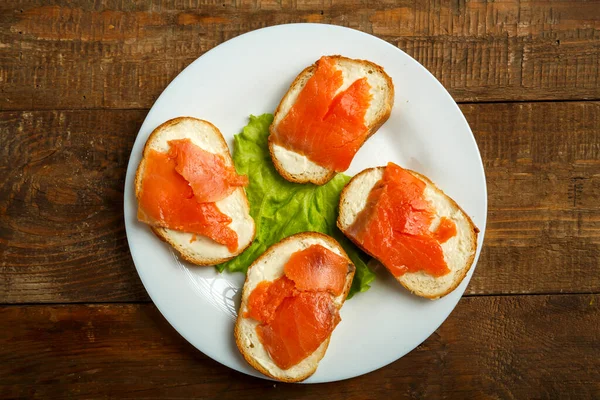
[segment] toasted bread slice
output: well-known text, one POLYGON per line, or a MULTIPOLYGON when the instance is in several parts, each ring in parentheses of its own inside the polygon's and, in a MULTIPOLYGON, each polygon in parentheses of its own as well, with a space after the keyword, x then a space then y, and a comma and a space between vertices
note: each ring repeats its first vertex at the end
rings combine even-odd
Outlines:
MULTIPOLYGON (((212 265, 224 262, 238 255, 250 245, 255 235, 255 224, 249 213, 249 205, 244 188, 239 187, 227 197, 215 203, 220 211, 231 218, 232 222, 228 226, 238 234, 238 249, 234 252, 230 252, 226 246, 215 242, 210 238, 185 232, 177 231, 160 227, 151 227, 154 233, 162 240, 168 243, 178 251, 185 260, 198 265, 212 265)), ((146 156, 150 148, 160 152, 169 152, 169 140, 189 138, 196 145, 207 151, 222 156, 226 166, 234 166, 227 144, 219 130, 209 122, 191 117, 180 117, 168 121, 162 124, 153 131, 146 142, 142 159, 136 173, 135 182, 136 197, 139 201, 142 179, 144 172, 146 156)))
POLYGON ((235 338, 237 346, 248 363, 258 371, 271 378, 286 382, 297 382, 306 379, 316 371, 319 362, 325 354, 329 343, 330 337, 325 340, 313 353, 296 365, 286 370, 279 368, 273 361, 258 337, 256 328, 259 323, 253 319, 242 316, 248 311, 247 305, 250 294, 261 281, 273 281, 284 275, 284 267, 292 254, 313 245, 318 244, 348 259, 348 272, 346 276, 345 286, 342 294, 336 297, 332 297, 337 308, 341 308, 349 292, 355 271, 355 267, 343 249, 336 240, 324 234, 313 232, 306 232, 291 236, 275 244, 265 251, 249 268, 243 289, 241 303, 235 327, 235 338))
MULTIPOLYGON (((409 170, 409 172, 426 183, 424 194, 426 198, 433 205, 436 215, 430 227, 431 232, 436 229, 441 218, 445 217, 452 220, 456 224, 457 234, 441 245, 445 260, 451 272, 441 277, 435 277, 422 271, 407 273, 396 278, 402 285, 415 294, 426 298, 435 299, 442 297, 454 290, 465 277, 474 260, 477 244, 477 235, 479 231, 470 218, 457 204, 425 176, 409 170)), ((354 176, 342 191, 339 206, 339 214, 337 224, 341 231, 366 252, 373 255, 369 250, 365 248, 347 233, 348 229, 354 222, 358 214, 365 206, 370 192, 374 185, 382 178, 385 167, 367 169, 354 176)))
MULTIPOLYGON (((299 183, 313 183, 319 185, 325 184, 336 175, 335 171, 316 164, 303 155, 275 144, 272 139, 277 130, 279 124, 287 114, 296 101, 300 93, 316 69, 316 62, 302 71, 296 78, 276 109, 273 122, 270 127, 269 148, 274 165, 280 175, 289 181, 299 183)), ((332 56, 335 60, 337 68, 342 71, 344 82, 342 86, 338 89, 338 93, 346 89, 356 80, 366 77, 371 88, 370 92, 372 96, 371 102, 365 116, 365 124, 369 130, 365 140, 375 133, 389 117, 394 103, 394 87, 391 79, 381 67, 369 61, 351 59, 340 56, 332 56)))

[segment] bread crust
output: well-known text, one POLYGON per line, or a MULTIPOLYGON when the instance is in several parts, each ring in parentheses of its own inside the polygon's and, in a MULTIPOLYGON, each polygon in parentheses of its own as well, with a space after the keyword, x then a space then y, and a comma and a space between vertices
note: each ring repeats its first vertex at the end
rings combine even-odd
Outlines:
POLYGON ((315 352, 320 352, 318 359, 311 368, 302 374, 291 378, 283 376, 277 376, 269 371, 261 365, 256 360, 248 351, 243 343, 241 322, 245 319, 242 314, 242 310, 246 307, 250 293, 246 293, 246 286, 253 267, 259 264, 270 257, 279 247, 289 242, 298 241, 309 238, 318 238, 339 249, 341 254, 348 260, 348 272, 346 276, 346 283, 342 295, 334 297, 343 299, 338 309, 340 309, 345 301, 350 289, 356 268, 344 250, 335 239, 327 235, 316 232, 304 232, 290 236, 271 246, 252 263, 247 272, 242 295, 242 301, 238 313, 234 329, 234 335, 237 346, 245 360, 254 368, 261 373, 273 379, 288 383, 299 382, 306 379, 315 373, 319 363, 325 354, 329 344, 331 335, 327 338, 315 352))
MULTIPOLYGON (((394 277, 398 282, 408 290, 418 296, 434 300, 442 297, 453 291, 462 281, 472 266, 474 261, 477 248, 477 239, 479 230, 475 225, 470 217, 452 198, 448 196, 427 177, 421 174, 411 170, 405 169, 405 170, 424 181, 445 197, 451 204, 455 208, 461 212, 466 219, 469 225, 469 230, 470 240, 474 245, 474 249, 460 275, 455 278, 447 289, 440 293, 431 294, 417 288, 408 286, 402 279, 402 276, 394 277)), ((383 171, 386 167, 376 167, 365 169, 353 177, 343 189, 340 195, 339 208, 340 211, 338 216, 337 225, 340 230, 347 237, 358 247, 373 258, 379 261, 375 255, 374 255, 360 243, 347 233, 347 226, 342 225, 341 221, 344 210, 343 204, 346 204, 353 181, 362 176, 377 170, 383 171)))
MULTIPOLYGON (((170 236, 171 230, 166 228, 150 226, 152 232, 161 240, 172 246, 180 255, 183 260, 199 266, 210 266, 228 261, 240 254, 251 245, 256 233, 256 227, 253 223, 252 239, 244 246, 239 248, 228 257, 220 258, 207 258, 189 251, 186 251, 185 247, 178 245, 170 236)), ((215 137, 219 140, 224 148, 228 149, 227 144, 219 129, 213 124, 208 121, 192 117, 178 117, 167 121, 158 126, 150 135, 145 143, 142 155, 142 159, 136 171, 134 182, 136 199, 139 203, 143 173, 145 169, 146 158, 151 147, 151 143, 165 130, 182 122, 187 120, 191 120, 209 125, 217 134, 215 137)), ((249 203, 244 188, 240 187, 235 190, 230 196, 240 191, 246 206, 249 210, 249 203)), ((220 154, 225 160, 228 165, 234 166, 229 150, 225 154, 220 154)))
MULTIPOLYGON (((384 102, 385 108, 379 117, 369 127, 364 143, 389 119, 394 102, 394 86, 391 77, 387 75, 382 67, 368 60, 356 59, 352 59, 339 55, 328 56, 333 58, 336 62, 340 60, 357 63, 365 68, 370 68, 376 71, 385 78, 388 89, 388 95, 386 101, 384 102)), ((269 151, 275 167, 278 173, 285 179, 291 182, 298 183, 312 183, 318 185, 323 185, 333 178, 337 173, 333 170, 329 170, 326 174, 319 176, 299 176, 292 174, 284 168, 275 155, 273 138, 277 129, 274 122, 269 129, 270 134, 268 139, 269 151)), ((314 64, 305 68, 294 80, 280 102, 274 114, 276 121, 278 113, 282 112, 282 106, 285 100, 293 91, 313 74, 319 62, 318 59, 314 64)))

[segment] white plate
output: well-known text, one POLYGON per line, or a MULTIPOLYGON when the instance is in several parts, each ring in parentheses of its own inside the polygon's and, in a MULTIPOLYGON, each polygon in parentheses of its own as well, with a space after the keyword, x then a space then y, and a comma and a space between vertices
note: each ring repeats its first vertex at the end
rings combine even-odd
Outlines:
MULTIPOLYGON (((244 274, 219 274, 212 268, 195 267, 182 261, 143 224, 137 221, 133 180, 145 141, 154 128, 168 119, 180 116, 193 116, 211 121, 222 131, 231 148, 233 138, 247 123, 249 114, 272 113, 296 75, 323 55, 339 54, 353 58, 368 59, 382 66, 393 79, 396 94, 395 105, 388 121, 359 151, 347 173, 352 175, 368 167, 383 165, 391 161, 427 175, 462 206, 481 230, 476 260, 483 241, 487 210, 487 198, 484 171, 476 143, 465 118, 449 94, 428 71, 408 55, 383 40, 355 30, 330 25, 308 24, 293 24, 272 27, 250 32, 224 43, 203 55, 177 76, 161 95, 148 114, 140 130, 133 148, 127 172, 124 200, 125 223, 131 253, 142 282, 159 310, 180 334, 202 352, 228 367, 255 376, 263 376, 246 364, 234 344, 233 330, 244 274)), ((372 371, 396 360, 415 348, 437 329, 455 307, 466 287, 474 270, 475 265, 455 292, 437 301, 425 300, 409 294, 384 271, 377 271, 377 278, 368 292, 359 294, 345 304, 341 312, 342 321, 334 331, 330 346, 317 371, 307 382, 315 383, 346 379, 372 371)))

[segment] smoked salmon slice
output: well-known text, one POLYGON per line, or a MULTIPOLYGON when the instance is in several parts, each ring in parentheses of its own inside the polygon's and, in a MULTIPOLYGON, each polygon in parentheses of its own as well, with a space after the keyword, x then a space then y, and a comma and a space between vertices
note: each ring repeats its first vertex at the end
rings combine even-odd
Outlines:
POLYGON ((343 257, 317 244, 292 254, 289 261, 285 264, 284 271, 285 275, 295 283, 295 287, 301 291, 328 291, 336 296, 341 294, 345 286, 346 275, 348 271, 348 261, 343 257))
POLYGON ((384 264, 394 276, 400 276, 408 272, 422 271, 437 277, 445 275, 450 272, 440 245, 456 235, 456 227, 453 221, 446 218, 441 220, 438 229, 432 233, 429 228, 435 216, 435 210, 423 194, 427 183, 393 163, 389 163, 385 169, 382 179, 371 190, 365 207, 358 215, 354 223, 348 231, 365 249, 384 264))
POLYGON ((252 318, 263 323, 268 323, 273 320, 276 310, 281 304, 285 298, 294 296, 295 290, 295 286, 293 281, 284 276, 271 282, 265 281, 260 282, 251 293, 248 302, 248 310, 243 316, 247 318, 252 318))
POLYGON ((303 292, 295 296, 286 298, 276 310, 273 320, 268 324, 257 326, 256 330, 260 340, 275 363, 282 369, 288 369, 297 364, 311 354, 329 337, 340 320, 339 313, 330 295, 322 292, 303 292))
MULTIPOLYGON (((138 219, 151 225, 206 236, 218 243, 225 245, 231 251, 235 251, 238 246, 238 236, 228 225, 232 221, 230 217, 222 213, 214 202, 199 202, 194 188, 201 185, 201 177, 206 176, 196 172, 189 164, 203 153, 193 150, 188 154, 190 146, 182 141, 173 141, 175 144, 169 153, 162 153, 150 148, 145 156, 145 164, 139 198, 138 219), (193 185, 178 172, 178 168, 193 180, 193 185), (178 165, 178 159, 183 161, 178 165)), ((208 188, 214 182, 209 180, 208 188)), ((214 185, 214 187, 222 188, 222 185, 214 185)))
POLYGON ((340 320, 338 309, 334 304, 332 294, 338 296, 343 293, 350 264, 347 259, 320 245, 313 245, 292 254, 284 266, 284 275, 273 281, 261 281, 249 295, 245 317, 253 319, 261 323, 255 328, 260 340, 275 363, 282 369, 287 369, 297 364, 314 352, 331 333, 340 320))
POLYGON ((198 202, 216 202, 230 195, 237 187, 248 185, 248 178, 244 175, 238 175, 233 167, 226 166, 222 157, 216 154, 209 152, 194 144, 191 139, 185 139, 173 140, 169 141, 170 148, 168 156, 176 160, 176 170, 184 179, 188 181, 198 202))
POLYGON ((364 119, 371 102, 370 86, 366 78, 358 79, 346 89, 338 93, 344 82, 343 74, 335 65, 335 59, 325 56, 318 61, 313 75, 309 78, 294 104, 279 124, 274 138, 275 143, 285 148, 302 154, 318 165, 340 172, 347 169, 356 153, 367 138, 368 130, 364 119))
POLYGON ((435 237, 439 243, 444 243, 457 234, 456 224, 451 220, 445 217, 442 217, 439 225, 434 234, 435 237))

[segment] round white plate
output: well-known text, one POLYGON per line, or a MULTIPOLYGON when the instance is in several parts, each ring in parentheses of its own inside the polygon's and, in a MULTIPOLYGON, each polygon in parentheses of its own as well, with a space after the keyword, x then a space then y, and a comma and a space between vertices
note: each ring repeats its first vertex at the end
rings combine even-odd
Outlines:
MULTIPOLYGON (((233 137, 248 123, 248 116, 273 112, 296 75, 323 55, 341 54, 348 57, 370 60, 382 66, 393 79, 396 95, 394 108, 388 121, 359 151, 347 173, 353 175, 368 167, 384 165, 389 161, 425 174, 463 207, 481 231, 476 261, 482 244, 486 224, 487 200, 484 170, 475 140, 461 111, 443 86, 421 65, 399 49, 373 36, 354 30, 337 26, 313 24, 292 24, 271 27, 247 33, 220 45, 199 58, 176 77, 160 96, 148 114, 136 139, 128 166, 124 197, 125 224, 131 253, 142 282, 158 309, 180 334, 202 352, 228 367, 255 376, 261 376, 243 360, 234 343, 233 328, 244 278, 243 274, 218 273, 212 267, 195 267, 179 260, 170 247, 154 236, 149 228, 136 220, 137 206, 133 187, 134 176, 147 136, 162 122, 178 116, 193 116, 210 121, 220 129, 231 148, 233 137)), ((383 270, 376 271, 377 278, 368 292, 358 294, 347 302, 341 310, 342 321, 335 330, 328 350, 314 375, 306 381, 314 383, 346 379, 372 371, 396 360, 415 348, 436 330, 454 308, 464 291, 475 268, 474 264, 468 275, 454 292, 437 301, 425 300, 410 294, 392 279, 391 275, 383 270)))

